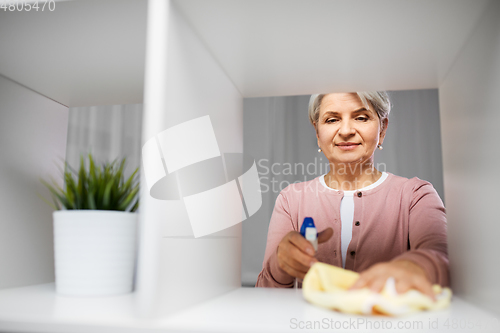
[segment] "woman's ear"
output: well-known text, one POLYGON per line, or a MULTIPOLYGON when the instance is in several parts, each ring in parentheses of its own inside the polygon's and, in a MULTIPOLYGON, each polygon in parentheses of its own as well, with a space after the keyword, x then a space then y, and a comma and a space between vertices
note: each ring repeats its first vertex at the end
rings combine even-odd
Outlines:
POLYGON ((315 129, 316 136, 319 140, 318 132, 318 129, 316 121, 315 123, 314 121, 313 125, 315 129))
POLYGON ((382 144, 386 135, 387 127, 388 129, 389 119, 387 118, 385 118, 382 123, 382 126, 381 131, 379 137, 379 144, 382 144))
POLYGON ((316 122, 313 122, 313 126, 314 126, 317 139, 318 148, 320 146, 319 141, 318 131, 317 124, 316 122))

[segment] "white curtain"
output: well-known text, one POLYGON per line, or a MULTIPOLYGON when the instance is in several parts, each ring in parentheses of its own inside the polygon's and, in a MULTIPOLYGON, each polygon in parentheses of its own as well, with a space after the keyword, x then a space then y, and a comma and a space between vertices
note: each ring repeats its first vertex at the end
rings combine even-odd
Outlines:
POLYGON ((68 133, 67 144, 66 161, 74 168, 78 168, 80 159, 80 155, 86 157, 90 151, 94 157, 100 163, 126 158, 125 176, 130 175, 140 164, 141 142, 142 104, 132 104, 130 105, 120 105, 77 107, 69 108, 68 133))

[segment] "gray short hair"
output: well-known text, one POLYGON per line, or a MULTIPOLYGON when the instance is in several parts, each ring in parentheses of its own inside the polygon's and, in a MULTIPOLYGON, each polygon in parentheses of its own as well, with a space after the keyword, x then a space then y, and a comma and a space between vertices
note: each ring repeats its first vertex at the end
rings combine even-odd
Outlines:
MULTIPOLYGON (((391 108, 390 100, 387 92, 383 91, 377 92, 356 92, 361 101, 366 108, 369 108, 369 104, 371 104, 376 112, 379 118, 381 126, 384 119, 388 119, 391 108)), ((319 116, 320 107, 323 97, 328 94, 315 94, 310 97, 308 112, 309 114, 309 120, 313 125, 318 122, 319 116)))

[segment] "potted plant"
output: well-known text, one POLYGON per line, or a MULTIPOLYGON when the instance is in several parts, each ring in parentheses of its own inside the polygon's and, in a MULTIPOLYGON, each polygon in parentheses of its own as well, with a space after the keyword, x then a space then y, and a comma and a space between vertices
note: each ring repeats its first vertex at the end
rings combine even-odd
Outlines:
POLYGON ((138 169, 125 181, 124 173, 125 159, 97 166, 90 153, 86 162, 82 156, 78 172, 65 163, 64 179, 65 189, 60 188, 55 182, 51 184, 41 181, 50 190, 56 211, 53 214, 56 291, 60 294, 76 296, 100 296, 127 293, 132 291, 136 248, 137 211, 138 206, 139 182, 137 178, 138 169))

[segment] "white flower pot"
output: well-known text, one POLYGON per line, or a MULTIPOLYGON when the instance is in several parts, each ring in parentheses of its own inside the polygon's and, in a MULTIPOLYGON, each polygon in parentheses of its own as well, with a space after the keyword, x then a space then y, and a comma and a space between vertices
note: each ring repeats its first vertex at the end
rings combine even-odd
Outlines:
POLYGON ((65 210, 54 212, 54 243, 56 290, 58 294, 73 296, 101 296, 127 293, 132 291, 136 248, 136 238, 137 214, 128 212, 91 210, 65 210))

